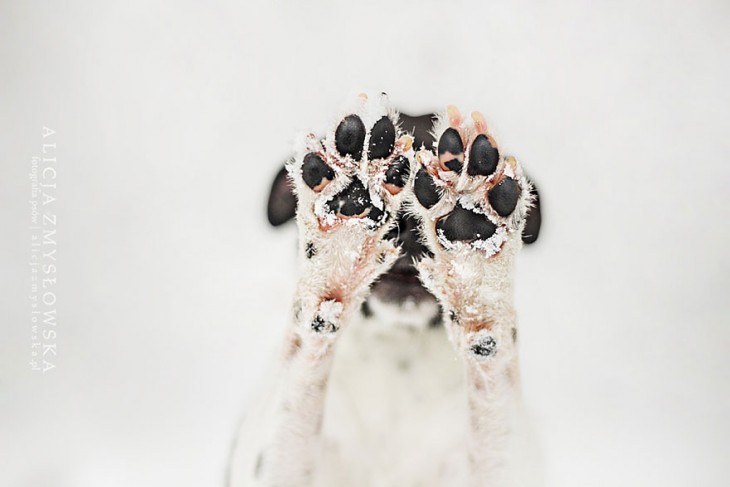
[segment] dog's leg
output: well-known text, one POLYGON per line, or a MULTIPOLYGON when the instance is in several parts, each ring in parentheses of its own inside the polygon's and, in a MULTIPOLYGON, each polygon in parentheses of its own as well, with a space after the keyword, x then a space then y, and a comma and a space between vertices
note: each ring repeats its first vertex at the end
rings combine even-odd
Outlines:
POLYGON ((512 270, 514 258, 522 244, 521 235, 531 199, 530 185, 516 159, 501 155, 494 140, 488 132, 483 116, 477 112, 472 115, 473 123, 467 125, 456 108, 450 107, 435 126, 438 145, 436 153, 421 150, 416 157, 420 164, 414 184, 414 210, 420 215, 423 235, 434 256, 419 262, 419 271, 423 282, 441 302, 450 339, 465 361, 470 418, 469 458, 471 486, 494 486, 508 485, 509 444, 513 426, 512 419, 518 387, 515 314, 512 302, 512 270))
POLYGON ((297 197, 297 221, 300 233, 301 270, 294 308, 294 325, 288 334, 284 355, 285 364, 274 403, 269 406, 277 409, 263 459, 258 465, 260 485, 293 487, 313 485, 319 462, 330 462, 320 455, 319 435, 323 419, 326 387, 338 339, 352 314, 358 311, 373 281, 390 267, 399 255, 392 241, 383 238, 394 223, 401 203, 410 191, 413 160, 412 136, 401 134, 397 127, 397 114, 387 108, 385 96, 368 97, 362 94, 322 141, 310 133, 298 141, 296 158, 287 166, 297 197))
POLYGON ((300 322, 288 336, 283 359, 281 374, 277 381, 277 390, 272 402, 266 406, 275 409, 272 422, 267 425, 266 440, 255 467, 256 486, 313 486, 319 447, 319 433, 322 425, 326 386, 334 354, 335 337, 327 334, 295 329, 305 325, 300 322))

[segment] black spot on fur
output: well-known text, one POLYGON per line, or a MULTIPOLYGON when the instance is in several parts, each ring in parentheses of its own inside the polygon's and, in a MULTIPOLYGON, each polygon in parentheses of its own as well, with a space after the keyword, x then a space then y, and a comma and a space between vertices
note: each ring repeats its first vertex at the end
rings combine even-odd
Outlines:
POLYGON ((484 215, 478 214, 470 210, 465 209, 458 205, 450 214, 439 220, 435 228, 442 231, 445 238, 452 242, 459 241, 485 240, 492 236, 496 230, 496 226, 484 215))
POLYGON ((450 310, 449 313, 449 320, 458 325, 459 324, 460 324, 458 317, 456 314, 453 310, 450 310))
POLYGON ((491 206, 499 215, 505 217, 512 213, 516 207, 519 196, 521 191, 519 186, 515 180, 511 178, 505 178, 496 186, 489 191, 488 199, 491 206))
POLYGON ((434 206, 440 199, 440 195, 431 175, 423 168, 416 173, 414 184, 414 192, 419 203, 423 206, 428 209, 434 206))
POLYGON ((323 179, 332 180, 334 179, 334 170, 325 163, 319 155, 312 153, 305 155, 302 166, 302 178, 304 181, 310 188, 314 188, 321 184, 323 179))
POLYGON ((443 324, 443 320, 442 313, 438 312, 440 313, 435 314, 429 321, 428 326, 431 328, 439 327, 443 324))
POLYGON ((337 326, 324 320, 321 316, 318 315, 311 324, 312 330, 318 333, 333 333, 338 330, 337 326))
POLYGON ((493 337, 487 336, 479 339, 475 344, 471 346, 471 351, 476 355, 483 357, 488 357, 494 354, 496 351, 497 344, 493 337))
POLYGON ((317 251, 312 242, 308 242, 306 245, 305 252, 306 258, 310 259, 315 255, 317 251))
POLYGON ((442 135, 438 144, 438 155, 441 155, 447 152, 456 155, 463 153, 464 149, 461 137, 456 129, 452 128, 448 128, 442 135))
POLYGON ((338 152, 343 156, 350 155, 353 159, 357 160, 361 159, 366 132, 365 126, 359 116, 355 115, 349 115, 343 119, 337 128, 335 134, 335 146, 338 152))
POLYGON ((369 141, 368 156, 370 160, 384 158, 390 155, 394 147, 396 135, 394 126, 389 117, 384 116, 372 127, 369 141))
POLYGON ((410 164, 407 158, 403 156, 399 156, 389 167, 385 174, 385 183, 392 184, 400 188, 404 187, 410 174, 410 164))
POLYGON ((323 319, 319 316, 317 316, 311 325, 312 329, 317 332, 323 332, 323 331, 325 327, 325 323, 323 319))
POLYGON ((373 312, 367 300, 362 304, 361 309, 361 313, 362 313, 364 317, 368 318, 373 316, 373 312))
POLYGON ((499 153, 497 149, 493 147, 489 140, 484 134, 480 134, 474 141, 471 146, 469 157, 469 161, 467 173, 472 176, 489 176, 496 170, 499 159, 499 153))

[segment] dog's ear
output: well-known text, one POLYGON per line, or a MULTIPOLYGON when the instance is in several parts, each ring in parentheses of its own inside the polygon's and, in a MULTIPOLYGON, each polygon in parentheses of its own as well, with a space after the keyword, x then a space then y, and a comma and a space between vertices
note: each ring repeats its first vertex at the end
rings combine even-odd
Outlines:
POLYGON ((525 244, 533 244, 538 238, 541 225, 541 211, 539 193, 533 181, 532 185, 533 187, 532 192, 534 196, 534 202, 532 207, 528 211, 525 226, 522 233, 522 239, 525 244))
POLYGON ((276 176, 272 184, 268 200, 267 211, 268 220, 272 226, 278 226, 292 219, 295 215, 297 201, 293 191, 292 184, 288 176, 286 169, 282 167, 276 176))

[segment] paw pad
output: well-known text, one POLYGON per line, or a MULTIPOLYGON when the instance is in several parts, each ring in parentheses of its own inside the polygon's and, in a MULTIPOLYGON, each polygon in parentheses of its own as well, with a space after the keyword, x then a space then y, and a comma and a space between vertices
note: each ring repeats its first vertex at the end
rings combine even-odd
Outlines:
POLYGON ((431 208, 440 201, 441 196, 437 188, 431 175, 424 169, 420 169, 416 175, 414 183, 414 194, 421 205, 427 209, 431 208))
POLYGON ((327 202, 327 206, 332 213, 339 214, 346 217, 352 217, 361 215, 367 210, 371 208, 371 200, 368 192, 362 183, 359 179, 355 179, 353 182, 329 201, 327 202))
POLYGON ((368 156, 370 160, 385 158, 390 155, 394 148, 396 136, 396 130, 392 121, 385 115, 374 125, 371 131, 369 143, 368 156))
MULTIPOLYGON (((499 252, 510 232, 521 229, 529 202, 529 186, 516 160, 510 157, 502 158, 495 141, 488 132, 483 116, 477 112, 473 113, 474 124, 470 126, 464 125, 460 114, 455 107, 449 107, 448 115, 441 118, 437 149, 435 153, 425 150, 420 151, 416 158, 421 165, 414 180, 414 194, 422 209, 424 225, 433 224, 432 230, 442 247, 452 249, 463 243, 485 251, 489 255, 499 252)), ((429 228, 423 232, 429 235, 429 228)))
POLYGON ((494 173, 497 168, 499 160, 499 151, 492 144, 485 134, 479 134, 472 143, 470 151, 467 173, 471 176, 488 176, 494 173))
POLYGON ((323 184, 332 181, 335 175, 334 170, 326 164, 319 155, 311 153, 305 156, 302 166, 302 178, 307 185, 308 186, 315 191, 321 191, 323 184))
POLYGON ((457 130, 453 128, 448 128, 441 136, 438 143, 438 149, 439 163, 446 169, 456 172, 460 172, 463 166, 464 154, 463 156, 464 148, 461 136, 457 130))
POLYGON ((365 126, 359 116, 355 115, 347 115, 337 127, 335 134, 335 146, 340 155, 345 156, 349 156, 356 160, 361 159, 363 146, 366 135, 366 131, 365 126))
POLYGON ((402 199, 399 195, 409 184, 413 154, 411 136, 400 133, 395 122, 397 115, 386 107, 384 97, 373 100, 362 97, 357 108, 343 117, 325 139, 319 140, 312 134, 305 137, 299 145, 297 157, 290 164, 289 168, 295 179, 304 183, 296 186, 300 210, 313 211, 321 230, 327 231, 342 223, 361 224, 371 230, 381 227, 393 217, 402 199))
POLYGON ((391 165, 385 173, 385 183, 393 186, 397 188, 403 188, 406 184, 410 175, 410 162, 405 156, 399 156, 391 165))
POLYGON ((491 206, 500 216, 505 217, 511 214, 515 209, 517 205, 521 190, 518 184, 514 179, 507 177, 490 190, 488 194, 488 199, 491 206))
POLYGON ((458 205, 454 210, 445 217, 439 220, 436 225, 436 229, 439 236, 451 242, 462 241, 486 240, 493 236, 497 228, 486 216, 464 208, 458 205))

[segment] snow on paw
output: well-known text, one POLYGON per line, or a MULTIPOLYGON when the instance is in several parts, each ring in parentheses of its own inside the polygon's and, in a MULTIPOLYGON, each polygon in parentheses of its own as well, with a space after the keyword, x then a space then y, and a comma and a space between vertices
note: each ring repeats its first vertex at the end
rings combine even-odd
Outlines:
POLYGON ((435 126, 436 151, 422 150, 416 154, 418 168, 414 183, 412 210, 419 216, 422 236, 434 256, 422 259, 417 265, 422 282, 440 301, 445 313, 444 319, 452 341, 464 355, 480 362, 494 362, 495 357, 510 355, 500 350, 512 350, 513 343, 510 339, 515 316, 511 306, 511 275, 513 258, 522 244, 521 235, 528 209, 532 203, 531 188, 516 158, 503 155, 480 112, 473 113, 471 122, 466 122, 455 107, 450 107, 435 126))
POLYGON ((515 158, 502 156, 493 137, 488 131, 482 115, 477 112, 472 113, 473 124, 466 124, 455 107, 449 107, 447 114, 441 117, 436 129, 438 143, 436 152, 422 150, 415 156, 420 165, 414 182, 414 194, 418 205, 413 206, 424 222, 423 232, 432 245, 451 250, 466 248, 484 253, 488 257, 498 253, 508 239, 518 238, 531 202, 530 186, 515 158))
POLYGON ((401 203, 403 191, 410 179, 413 156, 412 137, 399 131, 397 124, 397 113, 388 108, 385 96, 368 97, 362 94, 357 100, 356 106, 349 109, 324 139, 319 139, 313 134, 307 134, 297 144, 297 156, 287 167, 295 182, 296 193, 300 201, 298 215, 300 219, 310 216, 316 220, 321 230, 327 231, 342 225, 356 225, 374 230, 390 222, 401 203))
MULTIPOLYGON (((387 106, 387 98, 383 94, 374 96, 361 95, 338 118, 323 139, 310 133, 300 137, 296 144, 296 156, 287 166, 297 197, 297 221, 300 233, 300 244, 309 288, 299 293, 313 295, 311 311, 314 317, 316 307, 327 300, 335 299, 347 308, 354 297, 363 295, 373 281, 397 259, 398 252, 390 241, 384 241, 383 237, 394 223, 400 206, 410 193, 414 155, 412 136, 402 133, 397 124, 398 114, 387 106)), ((316 330, 334 330, 338 327, 312 326, 316 330)))

